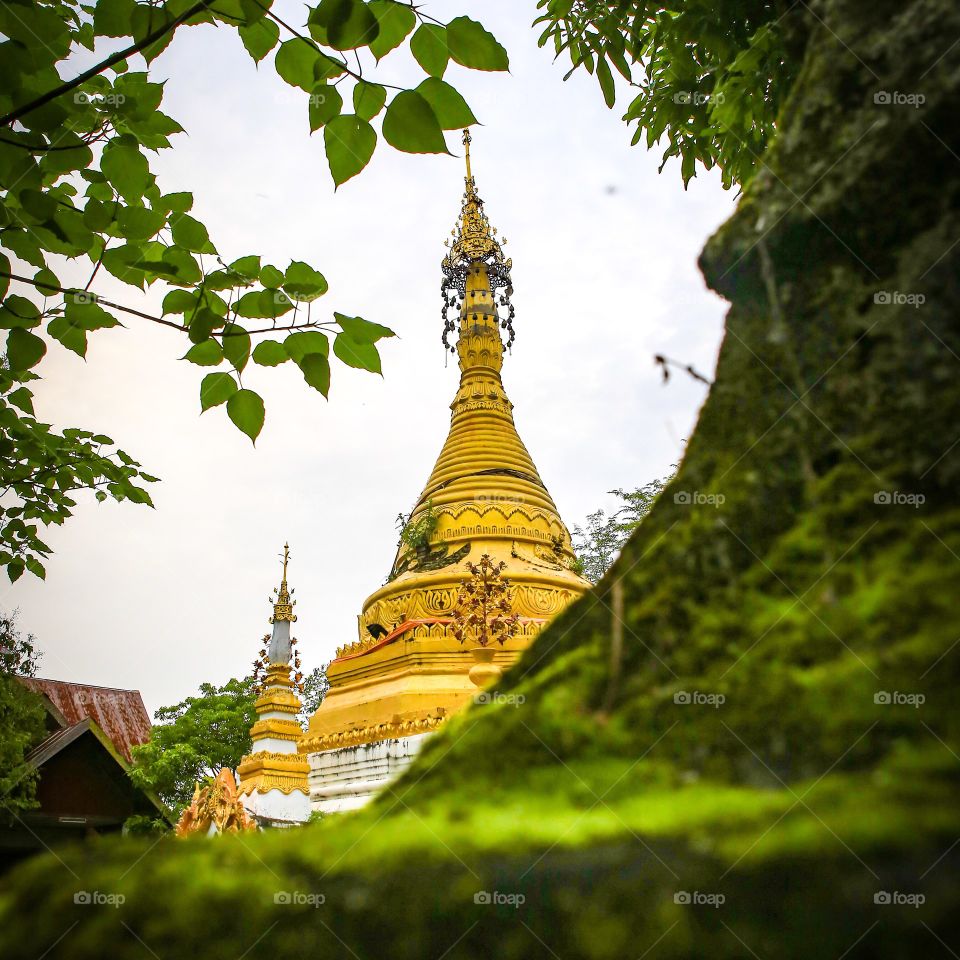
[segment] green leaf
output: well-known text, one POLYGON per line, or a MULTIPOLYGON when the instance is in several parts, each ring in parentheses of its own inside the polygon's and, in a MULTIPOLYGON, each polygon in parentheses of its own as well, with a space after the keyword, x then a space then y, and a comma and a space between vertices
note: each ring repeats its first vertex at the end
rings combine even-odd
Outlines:
POLYGON ((123 145, 111 145, 105 148, 101 160, 101 170, 124 199, 132 203, 138 203, 147 189, 153 182, 153 177, 150 172, 147 160, 135 146, 123 145))
POLYGON ((325 358, 329 353, 329 341, 325 334, 319 331, 302 331, 289 334, 282 345, 289 357, 299 365, 305 356, 312 354, 322 354, 325 358))
POLYGON ((46 351, 46 346, 43 340, 26 330, 19 328, 13 328, 8 335, 6 347, 7 359, 11 370, 18 371, 27 370, 39 363, 46 351))
POLYGON ((412 54, 424 71, 431 76, 442 77, 447 65, 449 57, 447 29, 443 26, 423 23, 416 31, 410 41, 410 49, 412 54))
POLYGON ((202 412, 212 407, 228 401, 239 389, 233 376, 225 372, 217 372, 206 375, 201 383, 200 396, 202 412))
POLYGON ((288 267, 282 282, 283 289, 293 298, 305 301, 311 301, 326 293, 328 289, 327 282, 322 274, 304 262, 293 261, 288 267))
POLYGON ((129 36, 131 32, 131 22, 134 6, 134 0, 98 0, 94 15, 94 29, 97 36, 120 37, 129 36))
POLYGON ((72 323, 64 316, 60 316, 51 320, 47 326, 47 331, 50 336, 57 340, 65 347, 76 353, 81 357, 85 357, 87 347, 86 330, 76 323, 72 323))
POLYGON ((40 322, 40 312, 36 305, 29 300, 19 295, 11 295, 5 299, 0 310, 0 329, 23 328, 36 327, 40 322))
POLYGON ((279 26, 271 19, 265 17, 250 25, 243 25, 239 27, 239 33, 242 43, 249 54, 258 64, 273 49, 279 38, 279 26))
POLYGON ((192 209, 193 203, 193 194, 190 192, 177 192, 161 196, 159 201, 154 205, 156 208, 165 210, 169 213, 176 212, 183 213, 192 209))
POLYGON ((379 31, 375 39, 369 43, 369 49, 378 61, 391 51, 400 45, 413 29, 416 24, 416 15, 409 5, 390 0, 371 0, 368 7, 377 20, 379 31))
POLYGON ((354 87, 353 96, 354 109, 356 114, 365 120, 371 120, 381 111, 386 100, 386 90, 383 86, 360 80, 354 87))
POLYGON ((71 324, 85 331, 90 331, 113 327, 119 324, 118 320, 99 306, 92 294, 80 293, 66 295, 64 315, 67 321, 71 324))
POLYGON ((58 205, 56 199, 50 193, 28 188, 19 192, 19 200, 23 210, 35 223, 42 223, 52 220, 57 211, 58 205))
POLYGON ((260 396, 251 390, 245 389, 240 389, 231 396, 227 403, 227 412, 232 422, 254 442, 261 431, 265 417, 264 405, 260 396))
POLYGON ((202 272, 198 261, 182 246, 176 245, 167 248, 163 254, 163 263, 167 265, 177 281, 187 284, 195 284, 200 282, 202 278, 202 272))
POLYGON ((324 131, 325 149, 331 173, 337 187, 361 172, 371 159, 377 142, 376 133, 368 122, 354 115, 347 114, 335 118, 326 124, 324 131))
POLYGON ((429 76, 415 89, 431 106, 441 128, 447 130, 469 127, 478 122, 464 99, 456 89, 441 79, 429 76))
POLYGON ((238 372, 242 372, 249 358, 251 347, 251 339, 245 329, 236 324, 231 323, 224 326, 222 340, 222 349, 225 359, 232 364, 238 372))
POLYGON ((208 339, 191 347, 183 358, 195 364, 202 366, 215 366, 221 363, 224 356, 223 351, 219 343, 212 339, 208 339))
MULTIPOLYGON (((121 208, 117 217, 120 230, 124 237, 131 240, 145 240, 154 236, 164 225, 166 218, 164 212, 141 207, 132 206, 121 208)), ((110 213, 108 205, 103 205, 106 213, 110 213)), ((88 209, 93 201, 88 201, 88 209)), ((85 211, 84 221, 87 220, 85 211)))
POLYGON ((326 31, 326 44, 338 50, 348 50, 367 45, 377 38, 379 31, 378 20, 362 0, 321 0, 316 11, 315 22, 326 31))
POLYGON ((447 24, 447 42, 450 56, 459 64, 473 69, 493 71, 509 70, 508 56, 506 51, 495 38, 479 23, 461 15, 447 24))
POLYGON ((255 347, 252 353, 252 358, 254 362, 260 365, 269 367, 276 366, 286 361, 290 358, 283 344, 274 340, 264 340, 255 347))
POLYGON ((601 56, 597 62, 597 77, 600 85, 604 100, 608 108, 612 108, 615 103, 616 94, 612 74, 606 59, 601 56))
POLYGON ((382 123, 382 132, 385 140, 397 149, 411 153, 448 153, 442 130, 430 104, 420 93, 406 89, 395 96, 388 107, 382 123))
POLYGON ((265 287, 276 288, 282 284, 284 279, 284 275, 279 269, 272 265, 265 265, 261 270, 259 276, 260 283, 265 287))
POLYGON ((275 65, 277 72, 285 82, 293 86, 297 86, 309 93, 315 85, 314 66, 319 56, 319 51, 310 42, 295 38, 281 44, 275 57, 275 65))
POLYGON ((386 327, 359 317, 348 317, 335 311, 334 317, 346 335, 355 341, 362 343, 373 343, 382 338, 397 336, 392 330, 386 327))
POLYGON ((201 343, 209 338, 213 330, 220 328, 223 324, 223 319, 208 307, 202 306, 191 315, 188 336, 192 343, 197 344, 201 343))
POLYGON ((200 222, 187 214, 179 213, 171 216, 170 220, 172 236, 175 243, 190 251, 207 253, 214 252, 210 243, 207 228, 200 222))
POLYGON ((267 289, 248 292, 241 297, 234 306, 236 315, 245 319, 264 318, 273 319, 282 315, 292 309, 292 304, 288 296, 279 290, 267 289))
POLYGON ((316 389, 326 398, 328 394, 330 382, 330 368, 327 356, 320 353, 308 353, 298 363, 307 384, 316 389))
POLYGON ((381 374, 381 367, 379 353, 373 343, 356 341, 342 332, 334 340, 333 351, 336 356, 349 366, 381 374))
POLYGON ((20 387, 9 394, 6 399, 11 404, 17 407, 30 415, 34 415, 34 411, 32 399, 33 395, 31 391, 25 387, 20 387))
POLYGON ((228 269, 233 272, 238 274, 247 279, 255 280, 259 277, 260 267, 260 257, 256 255, 250 255, 238 259, 229 265, 228 269))
POLYGON ((340 114, 343 104, 342 98, 336 87, 325 84, 318 84, 310 95, 308 109, 311 133, 315 131, 329 122, 340 114))
POLYGON ((162 312, 164 315, 169 314, 184 314, 193 311, 197 304, 197 298, 195 294, 186 290, 178 289, 174 289, 167 294, 164 298, 162 306, 162 312))

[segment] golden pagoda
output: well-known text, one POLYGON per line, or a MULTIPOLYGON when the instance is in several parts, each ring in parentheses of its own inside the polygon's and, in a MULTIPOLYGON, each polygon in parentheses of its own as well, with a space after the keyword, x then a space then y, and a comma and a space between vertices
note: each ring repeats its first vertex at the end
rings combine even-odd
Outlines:
POLYGON ((459 357, 460 384, 451 406, 451 428, 434 468, 408 519, 388 581, 367 598, 359 616, 359 640, 338 649, 327 671, 330 688, 298 748, 311 759, 311 798, 315 809, 348 809, 364 801, 374 786, 391 777, 408 762, 420 740, 478 693, 467 676, 474 657, 453 635, 451 612, 466 573, 465 563, 486 555, 501 563, 512 586, 513 612, 519 615, 519 629, 493 656, 502 668, 512 663, 550 619, 591 585, 577 574, 569 533, 514 424, 513 407, 500 380, 505 348, 500 329, 507 333, 507 348, 513 342, 511 265, 485 213, 470 167, 470 133, 464 130, 466 154, 465 192, 452 244, 442 262, 443 343, 459 357), (456 347, 449 346, 448 336, 457 332, 456 347))

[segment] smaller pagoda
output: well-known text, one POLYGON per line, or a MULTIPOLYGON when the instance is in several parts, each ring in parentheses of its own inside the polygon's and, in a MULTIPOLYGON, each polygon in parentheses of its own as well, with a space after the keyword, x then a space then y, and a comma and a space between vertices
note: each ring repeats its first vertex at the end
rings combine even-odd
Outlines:
POLYGON ((272 633, 261 660, 264 670, 260 694, 255 703, 257 720, 251 729, 252 746, 250 754, 244 757, 237 769, 240 778, 239 793, 246 809, 261 827, 282 827, 300 824, 308 819, 310 812, 308 783, 309 763, 297 750, 302 731, 296 717, 302 706, 297 691, 299 678, 292 676, 293 645, 296 641, 291 636, 291 624, 297 620, 287 580, 289 546, 284 544, 283 571, 280 586, 273 599, 272 633))

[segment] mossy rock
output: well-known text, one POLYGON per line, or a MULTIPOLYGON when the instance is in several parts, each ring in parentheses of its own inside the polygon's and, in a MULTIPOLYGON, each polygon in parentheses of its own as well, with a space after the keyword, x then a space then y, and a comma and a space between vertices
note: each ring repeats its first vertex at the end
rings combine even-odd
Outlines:
POLYGON ((960 952, 956 890, 960 719, 952 708, 960 670, 956 598, 960 595, 960 446, 955 435, 960 418, 960 266, 956 105, 960 81, 960 8, 947 0, 892 4, 820 0, 789 18, 805 59, 769 156, 731 219, 707 245, 700 263, 709 284, 732 302, 716 378, 682 467, 602 583, 557 619, 499 685, 505 697, 450 720, 404 777, 365 811, 292 832, 194 842, 100 842, 28 863, 5 882, 0 928, 8 957, 170 957, 539 958, 897 958, 960 952), (879 90, 924 92, 922 110, 875 104, 879 90), (624 647, 619 659, 613 651, 612 591, 622 590, 624 647), (77 890, 123 895, 118 908, 73 904, 77 890), (924 294, 922 308, 898 301, 894 294, 924 294))

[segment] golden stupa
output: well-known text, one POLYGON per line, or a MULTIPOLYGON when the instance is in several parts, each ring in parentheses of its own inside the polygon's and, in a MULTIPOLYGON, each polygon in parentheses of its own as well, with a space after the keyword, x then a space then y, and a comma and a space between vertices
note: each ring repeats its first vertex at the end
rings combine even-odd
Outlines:
POLYGON ((458 588, 467 575, 465 561, 477 561, 484 553, 506 564, 505 574, 513 584, 513 611, 521 616, 519 633, 495 652, 496 663, 506 668, 551 618, 591 585, 576 573, 570 535, 517 430, 501 378, 504 350, 501 327, 513 342, 510 265, 485 214, 470 168, 470 134, 465 130, 466 188, 453 243, 443 261, 444 341, 456 330, 461 381, 451 406, 451 427, 435 466, 412 511, 388 581, 365 600, 359 619, 359 640, 339 649, 327 672, 330 688, 298 748, 308 754, 429 732, 478 692, 467 677, 474 658, 453 636, 450 616, 458 588), (459 309, 459 323, 446 318, 449 308, 459 309), (509 313, 501 320, 498 304, 509 313))

